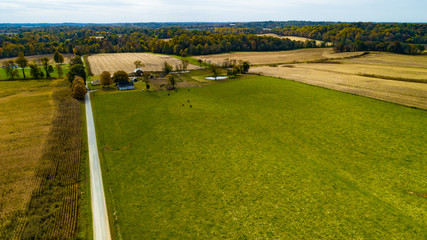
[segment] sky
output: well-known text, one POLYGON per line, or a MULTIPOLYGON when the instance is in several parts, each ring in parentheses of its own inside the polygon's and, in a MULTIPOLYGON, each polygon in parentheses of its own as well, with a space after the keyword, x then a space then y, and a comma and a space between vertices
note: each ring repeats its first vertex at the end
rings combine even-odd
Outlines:
POLYGON ((427 22, 427 0, 296 0, 167 0, 36 0, 0 0, 0 23, 62 23, 66 22, 81 23, 124 23, 147 22, 235 22, 304 20, 308 21, 379 22, 427 22))

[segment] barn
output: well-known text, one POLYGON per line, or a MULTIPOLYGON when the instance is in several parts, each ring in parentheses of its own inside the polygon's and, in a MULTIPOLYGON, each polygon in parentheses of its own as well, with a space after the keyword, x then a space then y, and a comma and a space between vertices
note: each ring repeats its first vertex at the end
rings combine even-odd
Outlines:
POLYGON ((117 83, 119 84, 117 85, 119 90, 130 90, 134 89, 134 84, 135 83, 126 81, 122 81, 117 83))

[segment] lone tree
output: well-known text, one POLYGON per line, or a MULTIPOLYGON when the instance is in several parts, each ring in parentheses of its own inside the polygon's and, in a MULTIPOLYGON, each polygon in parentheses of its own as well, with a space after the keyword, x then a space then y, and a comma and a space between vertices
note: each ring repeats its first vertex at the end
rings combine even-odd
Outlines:
POLYGON ((53 56, 54 58, 55 63, 59 64, 63 64, 64 60, 64 56, 60 53, 61 52, 55 51, 53 56))
POLYGON ((55 60, 57 70, 59 77, 62 77, 63 73, 62 66, 61 66, 64 61, 64 57, 60 52, 56 51, 55 50, 54 57, 54 62, 55 60))
POLYGON ((249 62, 247 61, 243 61, 240 66, 240 71, 243 75, 244 74, 248 73, 250 66, 249 62))
POLYGON ((143 63, 139 60, 138 60, 134 62, 135 68, 136 69, 141 68, 139 67, 143 67, 146 65, 142 64, 143 63))
POLYGON ((2 65, 5 70, 6 73, 9 78, 12 79, 17 76, 18 76, 18 71, 15 67, 14 61, 12 60, 7 61, 3 62, 3 65, 2 65))
POLYGON ((83 62, 80 56, 76 56, 72 58, 70 62, 70 65, 79 65, 77 64, 83 65, 83 62))
POLYGON ((84 81, 81 77, 78 76, 77 75, 73 81, 72 86, 72 96, 77 99, 83 99, 85 95, 87 92, 87 90, 85 86, 84 81))
POLYGON ((187 60, 181 59, 182 69, 184 71, 186 71, 188 69, 189 61, 187 60))
POLYGON ((215 64, 211 64, 210 67, 211 73, 212 71, 213 76, 215 79, 215 81, 218 76, 220 72, 220 68, 216 65, 215 64))
POLYGON ((43 73, 37 64, 33 63, 29 65, 30 69, 30 73, 33 78, 38 79, 44 77, 44 74, 43 73))
POLYGON ((21 68, 22 69, 23 77, 26 78, 25 71, 25 69, 28 65, 28 59, 24 57, 24 53, 20 51, 19 56, 15 61, 21 68))
POLYGON ((75 76, 77 76, 81 77, 84 81, 85 84, 86 80, 86 74, 84 66, 80 64, 75 64, 77 65, 74 65, 70 68, 68 73, 67 76, 70 83, 72 83, 74 80, 75 76))
POLYGON ((42 57, 41 59, 40 57, 40 62, 41 62, 45 71, 46 77, 48 78, 52 77, 49 75, 53 72, 53 68, 49 63, 50 59, 46 57, 42 57))
POLYGON ((107 71, 105 71, 101 73, 100 78, 100 82, 103 86, 104 88, 105 86, 109 87, 109 85, 113 83, 113 81, 111 77, 111 73, 107 71))
POLYGON ((173 67, 165 61, 163 67, 163 71, 165 74, 166 75, 167 75, 172 71, 173 67))
POLYGON ((129 77, 127 73, 125 71, 121 70, 118 71, 113 74, 113 78, 112 78, 115 83, 121 82, 124 81, 129 81, 129 77))
POLYGON ((176 80, 176 76, 172 74, 168 74, 170 75, 167 75, 167 80, 172 87, 171 89, 175 89, 176 80))
POLYGON ((150 80, 150 74, 146 72, 145 71, 142 75, 144 83, 145 81, 146 87, 147 90, 150 89, 149 78, 150 80))

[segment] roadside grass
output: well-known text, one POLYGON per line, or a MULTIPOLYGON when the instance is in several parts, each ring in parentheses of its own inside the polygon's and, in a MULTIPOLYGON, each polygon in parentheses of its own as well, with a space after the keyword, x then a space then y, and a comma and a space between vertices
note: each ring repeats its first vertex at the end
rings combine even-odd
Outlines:
POLYGON ((123 239, 317 239, 425 239, 427 235, 425 216, 427 169, 425 163, 427 152, 427 112, 390 103, 270 77, 251 76, 200 88, 192 88, 169 92, 93 92, 95 120, 99 150, 110 211, 114 213, 114 234, 123 239))
POLYGON ((85 106, 84 102, 81 102, 80 107, 81 111, 82 137, 82 148, 79 178, 79 189, 80 193, 79 202, 79 212, 77 230, 77 239, 85 239, 89 240, 93 239, 93 230, 91 202, 90 181, 89 157, 88 148, 88 142, 86 121, 85 106))

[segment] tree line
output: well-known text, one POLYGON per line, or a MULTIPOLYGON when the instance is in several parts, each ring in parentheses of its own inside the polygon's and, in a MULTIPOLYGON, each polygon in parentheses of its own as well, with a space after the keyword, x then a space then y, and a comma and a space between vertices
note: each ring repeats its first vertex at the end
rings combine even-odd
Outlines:
POLYGON ((0 25, 0 58, 11 57, 17 57, 20 51, 26 55, 51 54, 57 51, 64 53, 85 54, 131 52, 152 52, 182 55, 197 55, 235 51, 268 51, 285 50, 317 46, 313 44, 255 35, 268 32, 276 33, 280 35, 299 36, 333 43, 336 51, 386 51, 409 54, 418 54, 423 51, 423 47, 415 44, 427 44, 427 24, 417 24, 395 23, 391 24, 377 23, 343 23, 321 22, 300 22, 260 22, 231 24, 227 23, 215 23, 157 24, 122 24, 100 25, 96 24, 84 25, 71 24, 57 25, 44 25, 29 27, 10 25, 0 25), (167 42, 163 39, 172 39, 167 42))
POLYGON ((296 27, 298 26, 287 26, 281 29, 274 29, 273 31, 278 34, 305 37, 318 40, 333 42, 335 52, 362 51, 385 51, 403 54, 421 54, 424 50, 424 46, 419 44, 427 44, 427 24, 391 23, 367 23, 359 22, 357 23, 345 23, 326 25, 315 25, 296 27))
POLYGON ((18 28, 14 34, 0 34, 0 57, 17 57, 20 51, 26 55, 51 54, 57 51, 64 53, 73 53, 79 55, 85 54, 131 52, 153 52, 182 55, 181 50, 186 54, 196 55, 227 52, 230 51, 265 51, 286 50, 306 47, 305 42, 298 42, 285 39, 280 39, 264 36, 258 36, 254 34, 247 34, 252 31, 241 30, 231 31, 228 29, 221 31, 214 29, 210 31, 202 30, 189 30, 177 27, 173 27, 158 29, 151 29, 135 28, 111 25, 97 25, 89 27, 71 26, 53 26, 33 28, 18 28), (166 41, 163 39, 172 39, 172 41, 166 41))

